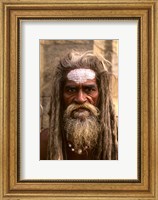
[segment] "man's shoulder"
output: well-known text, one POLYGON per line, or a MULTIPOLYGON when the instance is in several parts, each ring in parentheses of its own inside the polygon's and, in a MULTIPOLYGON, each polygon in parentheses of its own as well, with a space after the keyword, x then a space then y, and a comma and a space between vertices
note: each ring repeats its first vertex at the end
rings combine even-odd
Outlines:
POLYGON ((40 160, 46 160, 47 158, 47 149, 48 143, 49 129, 47 128, 48 129, 43 129, 40 134, 40 160))
POLYGON ((48 139, 49 131, 48 127, 47 129, 45 129, 41 130, 40 134, 40 138, 43 139, 48 139))

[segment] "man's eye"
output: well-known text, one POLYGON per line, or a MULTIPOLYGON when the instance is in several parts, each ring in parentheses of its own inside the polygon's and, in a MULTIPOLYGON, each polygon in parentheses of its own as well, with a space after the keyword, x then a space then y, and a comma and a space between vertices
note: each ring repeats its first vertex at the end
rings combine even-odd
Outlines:
POLYGON ((76 89, 74 88, 67 88, 67 90, 66 91, 70 93, 72 93, 76 92, 76 89))
POLYGON ((97 90, 94 88, 85 88, 85 92, 89 93, 95 91, 97 90))

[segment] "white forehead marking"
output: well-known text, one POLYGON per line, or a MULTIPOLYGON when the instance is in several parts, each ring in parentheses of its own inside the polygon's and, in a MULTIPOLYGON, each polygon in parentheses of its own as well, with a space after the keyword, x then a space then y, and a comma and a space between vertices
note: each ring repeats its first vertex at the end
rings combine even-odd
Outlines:
POLYGON ((77 83, 83 83, 90 79, 91 80, 95 78, 95 72, 92 70, 91 69, 79 68, 80 69, 75 69, 70 71, 67 75, 68 80, 71 80, 77 83))

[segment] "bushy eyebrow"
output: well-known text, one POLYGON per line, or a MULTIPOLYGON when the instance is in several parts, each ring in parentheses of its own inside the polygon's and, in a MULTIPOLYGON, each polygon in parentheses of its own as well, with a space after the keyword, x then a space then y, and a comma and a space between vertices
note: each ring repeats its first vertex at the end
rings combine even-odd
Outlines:
MULTIPOLYGON (((84 85, 81 87, 86 88, 97 88, 97 85, 95 84, 86 84, 88 85, 84 85)), ((73 88, 78 88, 80 86, 76 85, 73 85, 69 84, 65 86, 66 89, 73 88)))
POLYGON ((65 87, 66 89, 71 88, 77 88, 79 86, 73 85, 66 85, 65 87))
POLYGON ((95 84, 91 84, 89 85, 83 85, 83 87, 90 88, 96 88, 98 86, 95 84))

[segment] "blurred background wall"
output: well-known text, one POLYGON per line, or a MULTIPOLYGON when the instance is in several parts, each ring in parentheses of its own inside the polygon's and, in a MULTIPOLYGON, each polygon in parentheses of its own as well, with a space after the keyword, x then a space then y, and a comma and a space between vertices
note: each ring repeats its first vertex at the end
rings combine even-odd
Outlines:
POLYGON ((93 51, 101 54, 108 60, 112 63, 113 69, 112 67, 112 72, 116 75, 112 80, 112 91, 113 101, 115 106, 116 112, 117 117, 118 115, 118 40, 40 40, 40 95, 41 113, 40 117, 41 121, 41 129, 44 129, 49 127, 49 117, 48 113, 50 108, 51 88, 50 90, 51 86, 50 83, 53 76, 53 66, 56 66, 60 59, 62 57, 67 54, 67 52, 73 49, 80 50, 93 50, 93 51))

